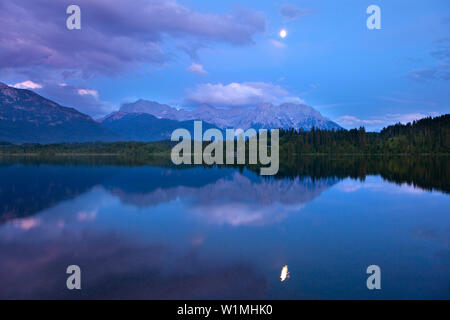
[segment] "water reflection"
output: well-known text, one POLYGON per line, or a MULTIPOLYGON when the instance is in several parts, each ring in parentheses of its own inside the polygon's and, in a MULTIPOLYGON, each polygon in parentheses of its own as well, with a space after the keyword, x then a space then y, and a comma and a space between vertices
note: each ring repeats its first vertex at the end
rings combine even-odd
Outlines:
POLYGON ((182 170, 164 169, 157 167, 98 167, 70 166, 66 167, 45 165, 35 166, 12 165, 1 170, 0 191, 0 222, 33 215, 60 202, 75 198, 89 191, 95 186, 99 186, 121 200, 122 204, 127 204, 143 208, 182 199, 192 199, 185 209, 190 212, 214 223, 235 225, 244 224, 262 224, 280 219, 288 213, 302 208, 305 203, 312 200, 339 180, 333 177, 316 180, 310 177, 305 177, 290 179, 263 179, 252 172, 239 173, 233 169, 212 169, 194 168, 182 170))
POLYGON ((11 163, 0 168, 0 298, 107 298, 172 299, 221 298, 240 299, 297 298, 449 298, 450 235, 449 198, 445 193, 424 191, 405 181, 392 184, 377 176, 354 179, 325 169, 307 174, 299 167, 296 175, 264 178, 251 170, 239 168, 182 168, 144 166, 126 167, 108 164, 99 166, 73 164, 67 165, 11 163), (375 296, 365 288, 366 267, 374 263, 381 266, 383 274, 382 292, 375 296), (65 288, 67 265, 78 264, 82 271, 82 291, 70 291, 65 288), (296 273, 287 286, 282 284, 289 276, 289 272, 296 273))
MULTIPOLYGON (((192 214, 204 221, 217 224, 228 224, 233 226, 244 225, 260 225, 270 223, 282 219, 290 213, 301 210, 306 202, 311 201, 337 182, 337 179, 322 179, 314 181, 310 178, 287 180, 262 179, 251 173, 247 175, 232 171, 226 173, 215 181, 201 186, 188 186, 184 185, 160 187, 155 189, 138 191, 130 190, 128 186, 135 188, 134 175, 124 177, 120 184, 105 184, 107 188, 125 204, 129 204, 139 207, 155 206, 172 201, 181 201, 186 200, 183 210, 188 213, 192 214)), ((142 170, 139 179, 148 179, 146 172, 142 170)))
POLYGON ((282 267, 280 278, 281 282, 283 282, 289 277, 288 266, 286 265, 282 267))

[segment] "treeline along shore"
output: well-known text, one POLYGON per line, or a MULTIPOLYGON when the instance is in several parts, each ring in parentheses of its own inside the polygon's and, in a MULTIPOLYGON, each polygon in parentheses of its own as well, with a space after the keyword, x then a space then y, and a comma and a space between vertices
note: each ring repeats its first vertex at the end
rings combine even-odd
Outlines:
MULTIPOLYGON (((450 155, 450 113, 434 118, 429 117, 406 124, 398 124, 389 126, 378 132, 366 132, 365 128, 346 130, 323 130, 313 129, 309 131, 290 129, 280 129, 279 137, 280 153, 280 161, 294 159, 297 155, 318 154, 353 154, 376 155, 423 154, 433 154, 450 155)), ((170 156, 170 151, 176 143, 169 141, 158 141, 156 142, 94 142, 74 143, 40 144, 35 143, 18 145, 6 142, 0 142, 0 155, 44 155, 48 156, 67 155, 77 156, 88 155, 108 155, 144 158, 150 156, 170 156)))
POLYGON ((358 129, 332 131, 311 129, 311 131, 280 130, 280 154, 287 156, 298 154, 318 153, 331 154, 444 154, 450 154, 450 114, 446 114, 435 118, 427 117, 411 123, 388 126, 379 132, 367 132, 363 126, 358 129))

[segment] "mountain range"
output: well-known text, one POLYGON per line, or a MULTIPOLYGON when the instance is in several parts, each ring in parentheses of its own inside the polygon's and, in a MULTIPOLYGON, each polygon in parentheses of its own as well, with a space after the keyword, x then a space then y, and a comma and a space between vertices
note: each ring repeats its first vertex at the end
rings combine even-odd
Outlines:
POLYGON ((73 108, 64 107, 33 92, 34 91, 23 89, 18 89, 6 85, 0 82, 0 141, 5 141, 15 143, 35 142, 44 143, 50 143, 71 141, 75 142, 96 141, 113 141, 119 139, 119 135, 111 131, 88 116, 80 112, 73 108))
POLYGON ((193 133, 193 120, 203 120, 203 130, 216 127, 220 129, 231 128, 237 129, 290 128, 309 130, 313 127, 324 129, 342 129, 339 125, 322 116, 319 112, 307 105, 287 103, 277 106, 270 104, 261 104, 255 107, 244 109, 221 109, 204 104, 192 110, 178 109, 167 105, 141 99, 133 103, 123 104, 119 110, 97 120, 72 108, 62 106, 30 90, 11 87, 0 82, 0 141, 15 143, 49 143, 99 141, 152 141, 169 139, 173 130, 183 127, 193 133))
MULTIPOLYGON (((118 119, 113 117, 102 120, 102 125, 114 132, 123 136, 123 140, 132 141, 153 141, 170 139, 172 132, 180 127, 188 130, 193 138, 194 134, 194 125, 193 120, 179 121, 159 118, 147 113, 129 113, 118 119)), ((216 128, 215 126, 207 122, 203 122, 202 125, 203 130, 206 130, 210 128, 216 128)))
POLYGON ((204 104, 193 110, 179 109, 160 103, 140 99, 135 102, 122 105, 119 110, 99 120, 100 122, 111 121, 117 121, 130 114, 149 114, 161 119, 167 119, 179 121, 200 120, 214 125, 221 129, 230 128, 247 130, 249 128, 259 129, 262 128, 282 128, 286 129, 291 128, 309 130, 313 127, 322 129, 335 130, 342 129, 338 124, 324 117, 317 111, 311 107, 303 104, 285 103, 277 106, 267 103, 260 104, 255 107, 250 107, 245 109, 237 108, 223 109, 217 108, 204 104))

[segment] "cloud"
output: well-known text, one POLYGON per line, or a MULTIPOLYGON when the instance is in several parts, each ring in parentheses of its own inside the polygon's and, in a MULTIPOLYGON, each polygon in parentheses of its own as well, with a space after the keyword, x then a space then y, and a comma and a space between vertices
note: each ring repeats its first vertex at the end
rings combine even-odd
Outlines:
POLYGON ((409 77, 415 80, 450 80, 450 64, 445 63, 434 67, 416 70, 414 70, 409 73, 409 77))
POLYGON ((197 85, 195 89, 189 91, 188 96, 188 100, 197 103, 204 103, 219 106, 226 106, 230 107, 241 106, 248 106, 263 103, 272 103, 277 104, 285 102, 303 103, 304 101, 298 97, 290 96, 288 92, 283 88, 281 86, 263 82, 247 82, 237 83, 236 82, 225 85, 221 83, 213 84, 209 83, 197 85))
POLYGON ((392 97, 384 96, 379 96, 379 98, 384 100, 399 103, 412 105, 413 104, 422 105, 433 106, 437 106, 437 103, 433 102, 434 101, 420 100, 408 99, 392 97))
POLYGON ((355 192, 359 190, 370 189, 379 192, 394 194, 412 194, 416 195, 425 194, 425 191, 422 189, 413 185, 406 183, 402 183, 398 185, 394 185, 390 184, 387 186, 383 183, 368 181, 362 182, 355 179, 347 178, 337 185, 337 190, 347 193, 355 192))
POLYGON ((23 230, 29 230, 34 228, 40 225, 40 219, 34 218, 30 218, 18 219, 13 221, 12 224, 17 227, 23 230))
POLYGON ((438 40, 437 42, 436 42, 438 46, 437 49, 433 50, 430 54, 434 57, 438 59, 450 59, 450 37, 449 37, 438 40))
POLYGON ((195 73, 199 75, 206 75, 207 73, 204 69, 202 65, 197 63, 192 63, 187 69, 188 72, 195 73))
POLYGON ((300 18, 300 17, 311 13, 311 11, 309 10, 302 9, 294 5, 289 3, 286 3, 281 6, 280 10, 280 14, 285 18, 290 20, 294 20, 300 18))
POLYGON ((187 41, 203 41, 227 43, 234 45, 248 45, 253 43, 254 36, 265 31, 266 23, 265 16, 260 12, 248 9, 242 9, 223 14, 200 13, 175 1, 139 0, 134 1, 118 0, 113 3, 108 0, 78 0, 77 4, 81 9, 81 30, 66 30, 66 7, 73 3, 69 0, 56 1, 52 0, 31 1, 27 0, 18 0, 13 2, 1 2, 0 7, 0 24, 2 28, 2 36, 0 40, 0 70, 11 69, 24 69, 43 68, 49 70, 62 72, 66 75, 80 75, 87 77, 98 74, 115 75, 148 63, 164 65, 171 57, 163 51, 165 41, 168 37, 187 41))
POLYGON ((83 210, 77 213, 77 221, 82 222, 91 221, 95 220, 98 214, 98 210, 97 209, 93 209, 95 210, 85 211, 83 210))
POLYGON ((99 94, 97 90, 91 88, 79 87, 63 82, 55 82, 51 81, 43 83, 37 83, 31 80, 27 80, 13 85, 13 87, 21 89, 30 89, 43 96, 48 99, 52 100, 63 106, 76 108, 80 112, 88 114, 94 117, 99 117, 113 111, 115 107, 104 101, 100 100, 99 94))
POLYGON ((438 60, 438 64, 434 66, 422 69, 413 70, 408 74, 411 79, 422 81, 437 80, 442 80, 446 81, 450 80, 450 36, 436 41, 437 48, 429 54, 438 60))
POLYGON ((30 80, 26 80, 26 81, 21 82, 13 85, 12 86, 19 89, 38 89, 43 87, 41 84, 37 83, 34 82, 30 80))
POLYGON ((349 128, 364 126, 368 128, 376 129, 380 129, 387 126, 399 123, 405 124, 409 122, 431 116, 436 116, 439 114, 435 112, 430 112, 426 113, 419 113, 397 114, 387 114, 383 116, 368 118, 370 119, 360 119, 354 116, 348 115, 344 115, 334 120, 342 126, 349 128))
POLYGON ((285 48, 286 46, 285 44, 280 41, 272 39, 271 41, 270 39, 270 43, 275 47, 280 48, 285 48))
POLYGON ((374 120, 366 120, 360 119, 354 116, 349 115, 345 115, 340 117, 335 120, 336 121, 340 124, 345 126, 360 125, 375 124, 379 124, 383 122, 382 120, 372 119, 374 120))
POLYGON ((183 43, 181 43, 176 46, 177 48, 187 54, 193 61, 197 61, 199 60, 198 51, 201 49, 210 48, 206 44, 199 41, 186 41, 183 43))
POLYGON ((298 212, 304 208, 305 204, 314 199, 337 182, 335 178, 325 179, 297 178, 290 180, 278 180, 254 179, 255 177, 243 175, 239 173, 231 171, 214 181, 210 181, 201 186, 194 186, 178 185, 165 188, 160 188, 138 193, 126 189, 126 185, 131 185, 130 183, 110 189, 113 194, 120 198, 121 202, 139 207, 154 206, 177 199, 190 199, 189 204, 186 208, 186 213, 193 214, 201 220, 212 224, 236 226, 250 225, 258 226, 271 224, 282 220, 291 214, 298 212))
POLYGON ((114 106, 106 102, 101 100, 98 91, 92 88, 80 87, 65 83, 55 83, 51 82, 46 84, 43 88, 39 90, 39 94, 41 94, 45 97, 54 101, 64 106, 76 108, 80 112, 88 114, 95 118, 102 116, 114 110, 114 106))
POLYGON ((97 91, 96 90, 88 89, 79 89, 77 90, 78 94, 79 94, 83 96, 84 95, 90 95, 96 98, 100 97, 99 96, 97 91))
POLYGON ((355 192, 362 188, 363 187, 363 183, 351 179, 347 179, 338 184, 337 189, 343 192, 348 193, 355 192))
POLYGON ((95 231, 73 224, 62 233, 52 229, 33 233, 32 240, 27 241, 20 230, 11 233, 9 241, 0 241, 0 282, 2 286, 0 293, 0 299, 181 299, 230 298, 237 299, 262 299, 268 295, 268 281, 265 275, 260 272, 255 265, 239 261, 230 261, 226 255, 218 254, 218 259, 209 259, 203 251, 193 250, 191 246, 178 250, 168 242, 162 242, 157 239, 151 243, 136 242, 133 235, 115 232, 95 231), (74 248, 76 248, 76 263, 89 272, 82 273, 83 290, 68 291, 65 285, 67 278, 66 273, 60 270, 74 261, 74 248), (173 259, 176 263, 167 264, 167 257, 173 259))

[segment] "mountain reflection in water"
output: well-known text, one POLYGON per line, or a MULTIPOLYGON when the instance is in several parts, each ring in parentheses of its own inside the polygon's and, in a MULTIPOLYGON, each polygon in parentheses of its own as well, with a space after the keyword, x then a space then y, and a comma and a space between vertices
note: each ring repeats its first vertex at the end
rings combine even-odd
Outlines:
POLYGON ((277 177, 262 177, 252 170, 243 168, 176 168, 169 166, 127 165, 111 163, 51 163, 35 160, 2 162, 0 170, 0 298, 122 298, 167 299, 227 298, 238 299, 293 298, 449 298, 450 233, 448 182, 436 180, 442 164, 434 160, 434 169, 409 161, 395 169, 391 162, 382 161, 340 165, 334 161, 321 159, 293 167, 285 164, 277 177), (371 264, 379 264, 383 273, 383 291, 374 294, 365 287, 365 268, 371 264), (67 265, 78 264, 82 271, 82 291, 68 291, 65 286, 67 265), (283 272, 280 280, 280 268, 287 265, 284 280, 292 271, 295 277, 283 283, 283 272))

